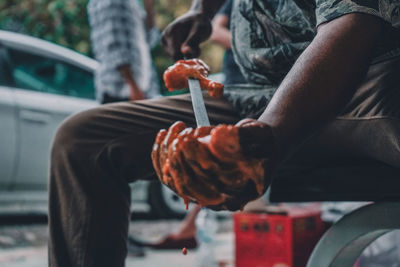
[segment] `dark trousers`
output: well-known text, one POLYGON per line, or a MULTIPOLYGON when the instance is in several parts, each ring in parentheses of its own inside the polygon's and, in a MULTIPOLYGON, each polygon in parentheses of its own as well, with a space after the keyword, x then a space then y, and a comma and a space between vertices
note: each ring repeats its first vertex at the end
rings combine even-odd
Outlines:
MULTIPOLYGON (((158 99, 105 105, 78 114, 67 119, 59 129, 54 142, 51 159, 49 222, 50 231, 49 250, 49 261, 51 267, 123 267, 127 251, 126 244, 129 221, 130 189, 128 183, 141 179, 155 179, 150 157, 153 142, 159 129, 167 128, 177 120, 185 121, 190 126, 196 126, 189 95, 182 95, 158 99)), ((390 61, 373 65, 351 101, 339 116, 306 142, 300 150, 305 152, 295 155, 288 165, 291 172, 296 173, 295 163, 304 172, 306 167, 312 168, 322 161, 335 161, 343 156, 368 157, 400 168, 400 59, 390 61)), ((212 124, 224 123, 233 124, 239 120, 237 113, 225 99, 217 100, 206 97, 207 110, 212 124)))
MULTIPOLYGON (((156 179, 151 162, 150 154, 155 137, 160 129, 167 128, 177 120, 185 121, 189 126, 196 126, 189 95, 182 95, 166 98, 104 105, 94 109, 80 113, 67 119, 58 130, 53 146, 51 160, 49 222, 50 227, 49 256, 50 266, 81 267, 116 267, 123 266, 127 251, 126 245, 130 213, 130 190, 129 183, 141 179, 156 179)), ((205 97, 207 108, 211 123, 235 123, 240 119, 227 100, 216 100, 205 97)))
POLYGON ((131 100, 128 98, 121 98, 112 96, 107 93, 104 93, 103 96, 102 104, 106 104, 120 102, 126 102, 131 100))

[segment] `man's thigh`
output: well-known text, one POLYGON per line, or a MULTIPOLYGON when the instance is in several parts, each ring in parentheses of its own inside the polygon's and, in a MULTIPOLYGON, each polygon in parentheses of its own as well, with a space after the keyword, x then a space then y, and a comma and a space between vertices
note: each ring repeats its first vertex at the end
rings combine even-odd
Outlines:
POLYGON ((400 167, 400 57, 387 61, 372 65, 369 70, 364 81, 360 85, 352 98, 338 117, 333 120, 303 143, 299 148, 283 165, 279 174, 294 176, 298 173, 336 165, 354 163, 362 161, 379 161, 395 167, 400 167))
MULTIPOLYGON (((113 175, 120 175, 131 181, 139 179, 151 179, 155 178, 150 155, 155 137, 160 129, 166 129, 176 121, 183 121, 190 127, 195 127, 195 120, 189 94, 177 96, 131 102, 127 102, 104 105, 78 114, 68 119, 57 133, 59 142, 67 141, 76 151, 75 155, 80 155, 87 160, 94 162, 95 166, 105 172, 113 171, 113 175)), ((239 116, 228 101, 223 98, 219 99, 214 99, 205 95, 205 101, 211 124, 217 124, 221 123, 234 124, 239 120, 239 116)))

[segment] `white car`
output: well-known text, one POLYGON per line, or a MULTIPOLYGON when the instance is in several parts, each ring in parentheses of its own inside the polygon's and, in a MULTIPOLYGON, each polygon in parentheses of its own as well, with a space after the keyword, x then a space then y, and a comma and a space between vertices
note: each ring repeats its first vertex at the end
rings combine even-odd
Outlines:
MULTIPOLYGON (((0 30, 0 212, 26 212, 33 213, 47 211, 47 186, 51 143, 57 128, 66 117, 74 113, 96 106, 93 77, 95 70, 98 66, 98 62, 90 58, 46 41, 20 34, 0 30)), ((140 181, 132 185, 132 194, 133 210, 153 211, 162 217, 167 217, 185 214, 185 207, 182 200, 171 191, 157 182, 140 181)))

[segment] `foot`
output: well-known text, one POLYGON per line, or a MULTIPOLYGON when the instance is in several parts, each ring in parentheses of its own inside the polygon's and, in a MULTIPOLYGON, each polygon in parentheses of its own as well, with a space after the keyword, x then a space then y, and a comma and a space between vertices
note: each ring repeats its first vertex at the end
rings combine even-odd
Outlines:
POLYGON ((145 256, 145 252, 143 247, 128 241, 127 247, 128 251, 128 256, 135 257, 143 257, 145 256))
POLYGON ((157 249, 182 249, 184 246, 188 249, 192 249, 197 247, 197 241, 195 237, 194 236, 186 238, 176 238, 172 235, 168 235, 168 236, 164 238, 164 239, 157 243, 152 245, 151 247, 157 249))
POLYGON ((148 247, 156 249, 166 249, 164 250, 173 249, 182 249, 184 246, 188 249, 192 249, 197 247, 197 242, 195 237, 194 236, 185 238, 177 238, 172 235, 169 235, 165 237, 165 238, 158 242, 154 243, 144 241, 136 239, 137 238, 130 237, 128 242, 136 246, 144 247, 148 247))

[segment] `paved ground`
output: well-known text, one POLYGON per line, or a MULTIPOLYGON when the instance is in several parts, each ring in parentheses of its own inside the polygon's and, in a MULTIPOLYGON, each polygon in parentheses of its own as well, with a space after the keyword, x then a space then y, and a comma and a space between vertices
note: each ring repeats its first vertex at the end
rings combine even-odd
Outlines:
MULTIPOLYGON (((0 226, 0 267, 47 267, 47 224, 43 224, 22 225, 0 226)), ((196 249, 188 251, 187 255, 183 255, 180 250, 166 251, 147 249, 144 257, 128 257, 126 267, 133 267, 137 266, 144 267, 192 267, 197 266, 196 249)), ((233 267, 234 255, 232 225, 233 224, 229 216, 221 221, 215 244, 215 252, 217 260, 220 262, 220 266, 233 267)), ((161 238, 172 229, 175 229, 179 225, 179 220, 142 220, 131 223, 130 232, 135 235, 152 240, 156 240, 161 238)))

